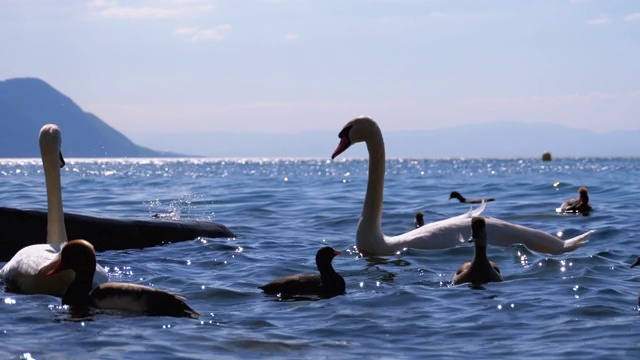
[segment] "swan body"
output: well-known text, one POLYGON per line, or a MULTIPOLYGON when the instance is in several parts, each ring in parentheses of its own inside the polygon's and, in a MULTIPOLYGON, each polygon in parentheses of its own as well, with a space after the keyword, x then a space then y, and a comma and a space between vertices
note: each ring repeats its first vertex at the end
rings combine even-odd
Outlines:
MULTIPOLYGON (((8 291, 31 294, 47 294, 57 296, 62 296, 66 288, 73 279, 73 273, 69 271, 63 272, 49 278, 47 274, 59 262, 61 249, 67 241, 67 235, 64 223, 64 216, 62 204, 60 173, 60 168, 64 166, 64 159, 60 150, 62 138, 59 128, 53 124, 43 125, 40 131, 39 140, 47 191, 47 243, 28 246, 17 252, 13 257, 0 271, 0 275, 8 291)), ((108 281, 108 276, 105 270, 98 265, 94 282, 97 284, 108 281)))
POLYGON ((92 287, 92 281, 96 267, 96 260, 94 248, 90 243, 84 240, 72 240, 61 250, 60 259, 55 268, 49 271, 47 275, 54 276, 61 272, 70 271, 76 274, 62 297, 62 304, 71 306, 76 310, 87 310, 91 308, 137 312, 158 316, 191 317, 198 317, 199 313, 187 305, 184 298, 178 295, 143 285, 114 282, 105 282, 96 287, 92 287))
MULTIPOLYGON (((356 246, 361 253, 371 255, 389 255, 406 248, 423 249, 442 249, 457 246, 470 236, 471 230, 469 224, 473 216, 478 216, 484 209, 484 202, 479 208, 462 215, 430 223, 403 234, 395 236, 388 236, 383 233, 381 227, 385 163, 385 151, 382 133, 376 122, 368 117, 359 117, 348 122, 339 134, 340 142, 332 155, 332 160, 356 142, 365 142, 369 153, 369 161, 368 182, 361 216, 356 231, 356 246)), ((541 231, 494 218, 485 218, 487 230, 490 234, 489 244, 500 246, 509 246, 515 244, 521 244, 534 251, 551 254, 559 254, 577 249, 584 244, 593 231, 587 232, 565 241, 559 238, 541 231)))

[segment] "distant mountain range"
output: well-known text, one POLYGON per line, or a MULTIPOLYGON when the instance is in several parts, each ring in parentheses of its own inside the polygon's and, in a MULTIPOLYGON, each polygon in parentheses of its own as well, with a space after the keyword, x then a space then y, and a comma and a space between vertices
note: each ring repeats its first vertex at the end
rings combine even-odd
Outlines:
POLYGON ((173 156, 178 154, 152 150, 135 144, 123 135, 92 114, 84 111, 69 98, 41 80, 33 78, 21 78, 0 81, 0 157, 40 157, 38 142, 38 133, 43 124, 54 123, 59 125, 63 134, 63 155, 67 157, 148 157, 173 156))
MULTIPOLYGON (((238 133, 220 132, 210 133, 196 132, 192 133, 176 132, 169 134, 154 133, 130 134, 137 142, 153 148, 167 149, 172 152, 152 150, 135 144, 125 136, 94 115, 84 111, 69 98, 41 80, 32 77, 0 81, 0 157, 40 157, 36 134, 44 123, 57 123, 63 131, 63 154, 68 157, 167 157, 185 154, 214 157, 301 157, 328 158, 338 143, 337 133, 342 130, 305 132, 290 134, 273 134, 249 132, 238 133)), ((467 125, 428 131, 385 131, 385 123, 380 122, 385 140, 387 157, 424 158, 487 158, 539 157, 547 150, 555 157, 585 157, 640 156, 640 130, 599 133, 547 123, 525 123, 510 121, 492 123, 467 125)), ((366 147, 361 145, 349 150, 343 157, 367 157, 366 147)))
MULTIPOLYGON (((525 123, 504 121, 485 124, 475 124, 428 131, 384 131, 385 123, 380 123, 384 137, 387 157, 422 158, 497 158, 540 157, 545 151, 549 151, 553 157, 606 157, 623 156, 627 157, 640 156, 640 130, 611 132, 600 134, 585 130, 576 129, 550 123, 525 123)), ((144 141, 146 145, 158 147, 169 143, 185 152, 215 157, 312 157, 329 158, 338 143, 338 133, 341 129, 330 132, 303 132, 292 134, 236 133, 190 133, 156 134, 149 136, 137 135, 139 141, 144 141), (210 142, 213 137, 216 141, 210 142)), ((367 157, 366 146, 358 143, 340 157, 367 157)))

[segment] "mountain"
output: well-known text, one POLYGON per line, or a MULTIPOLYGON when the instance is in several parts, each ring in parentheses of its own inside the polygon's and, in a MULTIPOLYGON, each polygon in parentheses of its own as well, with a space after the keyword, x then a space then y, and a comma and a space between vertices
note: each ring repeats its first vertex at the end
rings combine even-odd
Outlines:
MULTIPOLYGON (((63 131, 63 154, 68 157, 154 157, 185 156, 178 153, 215 157, 315 157, 328 159, 338 143, 338 129, 331 131, 309 131, 290 134, 281 134, 246 132, 184 133, 174 132, 169 134, 157 133, 131 134, 139 143, 158 148, 170 148, 173 152, 161 152, 137 145, 94 115, 84 111, 69 98, 41 80, 30 77, 0 81, 0 157, 40 157, 36 135, 44 123, 57 123, 63 131)), ((585 157, 640 156, 640 130, 634 130, 599 133, 548 123, 527 123, 507 121, 459 126, 434 130, 402 131, 385 131, 391 124, 379 121, 385 140, 387 157, 424 158, 487 158, 539 157, 547 150, 555 157, 585 157)), ((367 157, 366 147, 361 145, 352 147, 343 157, 367 157)))
MULTIPOLYGON (((539 157, 546 151, 550 151, 553 157, 587 157, 640 156, 640 130, 608 132, 602 134, 555 124, 543 123, 526 123, 511 121, 503 121, 483 124, 472 124, 435 130, 415 131, 385 131, 385 124, 380 122, 384 137, 387 157, 424 158, 496 158, 539 157)), ((327 131, 303 132, 292 134, 240 133, 215 133, 134 134, 138 140, 152 146, 161 146, 169 144, 180 149, 180 151, 214 157, 316 157, 328 159, 338 143, 338 129, 332 132, 327 131), (209 140, 216 138, 215 145, 209 140)), ((362 145, 355 145, 344 156, 354 158, 367 156, 366 147, 362 145)))
POLYGON ((19 78, 0 81, 0 145, 0 157, 40 157, 37 136, 42 125, 49 123, 56 123, 63 131, 63 154, 67 157, 144 157, 177 156, 178 154, 157 151, 137 145, 93 114, 84 111, 69 98, 41 80, 33 78, 19 78))

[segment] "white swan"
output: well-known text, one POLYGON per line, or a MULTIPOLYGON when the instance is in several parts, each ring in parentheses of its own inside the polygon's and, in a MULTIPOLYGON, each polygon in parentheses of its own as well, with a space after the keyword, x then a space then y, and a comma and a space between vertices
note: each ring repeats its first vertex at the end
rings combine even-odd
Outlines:
MULTIPOLYGON (((386 255, 394 253, 405 248, 426 249, 440 249, 453 247, 462 243, 469 238, 471 230, 471 218, 480 214, 484 208, 484 203, 480 208, 462 215, 424 225, 409 232, 395 236, 387 236, 383 234, 381 227, 385 165, 385 148, 381 131, 376 122, 368 117, 359 117, 348 122, 339 134, 340 142, 332 155, 332 160, 355 143, 365 142, 369 153, 369 169, 367 189, 361 216, 356 231, 356 245, 360 253, 372 255, 386 255)), ((506 246, 521 244, 534 251, 552 254, 558 254, 574 250, 584 244, 588 236, 592 234, 593 230, 565 241, 559 238, 541 231, 514 224, 494 218, 486 218, 487 231, 491 234, 489 241, 491 245, 506 246)))
MULTIPOLYGON (((3 280, 7 289, 13 292, 33 294, 47 294, 57 296, 62 296, 74 277, 73 271, 65 271, 53 276, 47 277, 47 273, 59 263, 61 247, 67 242, 67 235, 65 226, 61 192, 60 169, 65 164, 60 149, 62 140, 60 129, 55 125, 49 124, 43 126, 40 132, 39 141, 47 191, 47 243, 28 246, 17 252, 13 257, 0 271, 0 276, 3 280)), ((108 281, 108 274, 99 264, 93 281, 95 286, 108 281)))

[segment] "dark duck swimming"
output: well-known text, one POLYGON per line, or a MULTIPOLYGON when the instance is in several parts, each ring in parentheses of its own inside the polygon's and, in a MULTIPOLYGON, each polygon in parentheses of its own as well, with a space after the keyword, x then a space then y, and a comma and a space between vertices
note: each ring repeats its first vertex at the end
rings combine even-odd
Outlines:
POLYGON ((586 187, 580 187, 578 191, 580 197, 576 198, 569 199, 563 203, 559 209, 563 213, 576 213, 586 215, 593 210, 589 203, 589 197, 588 192, 586 187))
POLYGON ((458 199, 460 203, 474 204, 478 204, 484 202, 488 202, 495 201, 495 199, 493 198, 470 199, 464 197, 459 193, 460 192, 454 191, 450 193, 450 195, 449 199, 458 199))
POLYGON ((489 260, 487 256, 487 235, 485 219, 482 217, 474 217, 471 222, 472 232, 472 240, 475 249, 474 256, 471 262, 464 263, 455 274, 453 280, 454 285, 466 283, 470 283, 475 286, 490 282, 499 282, 503 280, 502 276, 498 267, 495 263, 489 260))
POLYGON ((291 297, 309 295, 313 295, 326 298, 344 294, 346 290, 345 280, 334 269, 332 265, 333 258, 337 255, 341 255, 341 252, 330 247, 323 247, 316 252, 316 264, 320 274, 296 274, 278 278, 265 285, 259 286, 266 294, 274 295, 279 294, 283 297, 291 297))
POLYGON ((96 266, 96 258, 93 246, 85 240, 74 240, 68 242, 62 249, 59 263, 47 274, 50 276, 66 270, 72 270, 76 276, 66 290, 62 298, 62 304, 70 306, 74 310, 84 311, 90 308, 137 312, 157 316, 196 317, 200 314, 187 305, 183 297, 151 287, 136 284, 113 282, 105 282, 94 288, 92 282, 96 266))

